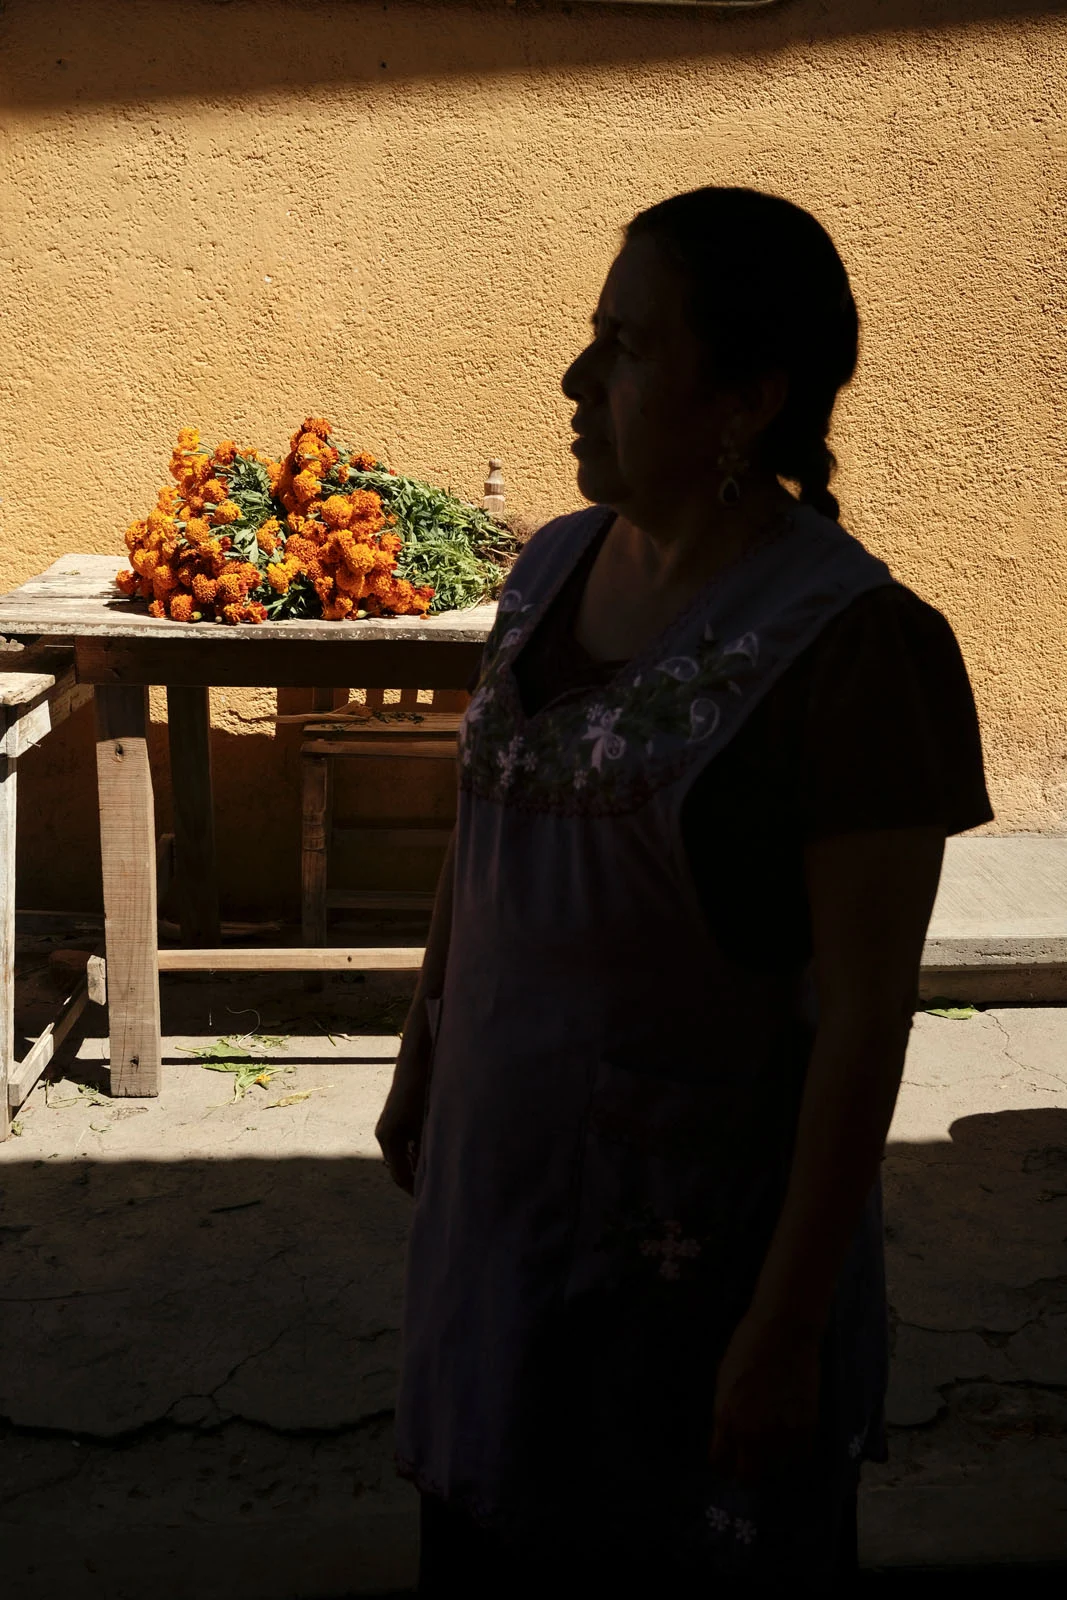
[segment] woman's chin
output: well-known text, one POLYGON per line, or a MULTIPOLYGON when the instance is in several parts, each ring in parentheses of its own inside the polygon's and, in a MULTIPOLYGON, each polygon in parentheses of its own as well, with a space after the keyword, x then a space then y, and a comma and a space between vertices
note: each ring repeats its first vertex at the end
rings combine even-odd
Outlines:
POLYGON ((583 497, 593 503, 604 504, 614 503, 619 495, 620 486, 617 473, 613 468, 613 462, 600 458, 578 458, 576 477, 577 486, 583 497))

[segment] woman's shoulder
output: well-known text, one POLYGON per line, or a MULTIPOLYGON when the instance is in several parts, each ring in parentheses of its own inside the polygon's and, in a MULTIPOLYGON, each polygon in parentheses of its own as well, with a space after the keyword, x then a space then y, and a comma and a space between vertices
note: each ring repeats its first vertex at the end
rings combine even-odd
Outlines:
POLYGON ((940 610, 903 583, 894 581, 870 588, 850 601, 824 628, 813 653, 821 664, 844 663, 844 659, 860 657, 887 665, 895 659, 907 657, 918 664, 915 658, 928 658, 931 666, 942 660, 947 665, 963 661, 951 623, 940 610))
POLYGON ((509 577, 506 591, 526 589, 543 581, 554 581, 561 570, 573 566, 610 513, 604 506, 593 506, 554 517, 540 526, 526 540, 509 577))

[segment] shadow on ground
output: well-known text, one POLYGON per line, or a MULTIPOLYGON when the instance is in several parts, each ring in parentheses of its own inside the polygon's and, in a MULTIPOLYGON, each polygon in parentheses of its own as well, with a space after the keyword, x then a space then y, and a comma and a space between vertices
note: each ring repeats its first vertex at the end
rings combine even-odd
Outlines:
MULTIPOLYGON (((6 1593, 100 1600, 208 1600, 401 1592, 412 1582, 415 1533, 412 1494, 392 1476, 390 1437, 408 1204, 369 1152, 376 1088, 346 1118, 332 1113, 304 1144, 337 1137, 360 1155, 161 1159, 85 1158, 77 1149, 23 1160, 12 1140, 0 1160, 0 1296, 5 1307, 0 1335, 0 1537, 6 1533, 6 1593)), ((874 1476, 864 1502, 869 1560, 882 1561, 907 1527, 916 1565, 988 1561, 981 1518, 1015 1525, 1019 1560, 1062 1557, 1067 1496, 1067 1291, 1063 1255, 1067 1167, 1067 1110, 1049 1109, 970 1116, 954 1123, 951 1143, 892 1146, 887 1163, 891 1279, 896 1331, 894 1463, 874 1476)), ((132 1107, 84 1111, 91 1126, 132 1107)), ((346 1098, 359 1100, 359 1066, 352 1066, 346 1098)), ((203 1138, 191 1110, 189 1140, 203 1138)))

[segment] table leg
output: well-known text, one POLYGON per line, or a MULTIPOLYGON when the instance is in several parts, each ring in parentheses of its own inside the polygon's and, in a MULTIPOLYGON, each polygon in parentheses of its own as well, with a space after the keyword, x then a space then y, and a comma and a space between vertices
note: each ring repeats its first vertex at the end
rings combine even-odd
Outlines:
MULTIPOLYGON (((7 1138, 10 1126, 10 1109, 8 1099, 8 1083, 14 1064, 14 1008, 16 825, 16 760, 0 753, 0 1139, 7 1138)), ((0 738, 6 730, 6 713, 0 708, 0 738)))
POLYGON ((167 691, 169 744, 175 833, 176 875, 182 943, 215 949, 222 944, 218 896, 210 738, 210 693, 207 687, 169 687, 167 691))
POLYGON ((148 696, 144 686, 98 685, 95 690, 97 721, 97 766, 104 901, 112 1095, 122 1096, 155 1096, 160 1091, 161 1055, 156 888, 156 847, 153 793, 147 746, 148 696))

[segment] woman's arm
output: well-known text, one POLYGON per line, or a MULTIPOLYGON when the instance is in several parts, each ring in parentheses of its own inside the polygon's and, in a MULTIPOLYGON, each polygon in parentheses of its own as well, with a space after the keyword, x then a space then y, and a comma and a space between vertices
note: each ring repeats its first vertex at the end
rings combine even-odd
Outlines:
POLYGON ((804 1446, 817 1417, 820 1341, 830 1312, 836 1282, 878 1170, 899 1087, 916 998, 922 948, 937 889, 944 847, 943 830, 925 827, 846 835, 816 842, 807 847, 806 868, 813 927, 819 1023, 803 1096, 788 1192, 749 1308, 720 1366, 713 1454, 722 1467, 751 1478, 804 1446))
POLYGON ((429 1082, 432 1041, 426 1001, 442 995, 451 931, 454 873, 454 834, 449 842, 438 883, 425 955, 415 992, 404 1026, 391 1088, 374 1133, 394 1181, 409 1193, 413 1192, 429 1082))

